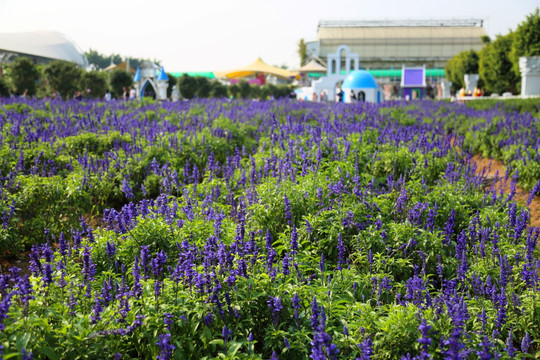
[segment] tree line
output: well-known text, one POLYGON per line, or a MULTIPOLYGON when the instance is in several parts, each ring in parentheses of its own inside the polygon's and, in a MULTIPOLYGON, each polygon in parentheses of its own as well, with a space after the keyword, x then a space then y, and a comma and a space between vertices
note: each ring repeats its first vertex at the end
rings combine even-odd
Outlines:
POLYGON ((540 56, 540 16, 538 7, 534 13, 528 15, 524 21, 519 24, 515 31, 511 31, 505 35, 497 35, 493 41, 488 37, 483 38, 485 45, 480 51, 471 50, 462 52, 454 56, 446 65, 446 78, 452 82, 452 90, 456 91, 464 86, 464 74, 480 74, 479 87, 484 89, 488 93, 499 93, 510 92, 514 94, 520 93, 521 74, 519 68, 519 58, 525 56, 540 56))
POLYGON ((186 99, 191 99, 196 97, 201 98, 218 98, 225 97, 251 99, 258 99, 281 98, 288 97, 294 89, 289 85, 281 85, 267 84, 260 86, 255 84, 251 84, 244 80, 238 82, 230 85, 225 85, 217 80, 212 80, 202 77, 193 77, 183 73, 177 80, 179 90, 182 97, 186 99))
MULTIPOLYGON (((129 60, 130 67, 135 69, 139 67, 144 61, 148 61, 148 59, 137 58, 131 57, 124 57, 118 54, 104 55, 95 50, 91 49, 87 52, 85 54, 89 64, 96 70, 101 70, 106 68, 112 63, 119 64, 127 60, 129 60)), ((155 59, 151 61, 161 66, 160 61, 155 59)))
POLYGON ((60 60, 56 60, 44 65, 35 65, 31 59, 24 57, 19 57, 3 67, 3 75, 0 79, 0 96, 51 97, 59 97, 66 99, 73 97, 78 90, 87 98, 103 98, 108 89, 115 96, 121 96, 123 86, 129 86, 132 82, 132 76, 124 71, 114 71, 109 74, 102 71, 86 71, 80 68, 74 63, 60 60))
MULTIPOLYGON (((59 60, 53 61, 43 66, 34 64, 33 60, 23 57, 19 57, 4 67, 3 75, 0 79, 0 96, 51 97, 72 98, 79 90, 85 98, 101 99, 109 89, 113 98, 120 99, 123 93, 123 88, 129 88, 133 86, 133 75, 123 70, 114 70, 109 73, 94 70, 88 71, 83 70, 73 63, 59 60)), ((168 73, 168 85, 167 96, 171 98, 173 87, 177 85, 181 98, 187 99, 198 98, 222 97, 262 99, 287 97, 293 90, 291 86, 267 84, 262 86, 250 84, 243 80, 229 86, 225 85, 217 80, 213 80, 203 77, 193 77, 185 74, 177 78, 168 73)))

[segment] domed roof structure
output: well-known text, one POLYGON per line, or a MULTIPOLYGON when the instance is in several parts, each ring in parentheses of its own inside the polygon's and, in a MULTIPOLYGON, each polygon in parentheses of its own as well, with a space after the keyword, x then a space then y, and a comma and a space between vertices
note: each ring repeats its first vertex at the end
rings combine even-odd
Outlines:
POLYGON ((342 88, 347 89, 374 88, 378 88, 377 84, 374 77, 366 70, 355 70, 348 75, 345 79, 342 85, 342 88))
POLYGON ((86 57, 74 42, 61 33, 49 31, 36 31, 38 32, 18 33, 4 33, 0 34, 0 57, 4 54, 17 54, 23 56, 29 56, 51 60, 63 60, 76 63, 77 65, 85 68, 89 65, 86 57))

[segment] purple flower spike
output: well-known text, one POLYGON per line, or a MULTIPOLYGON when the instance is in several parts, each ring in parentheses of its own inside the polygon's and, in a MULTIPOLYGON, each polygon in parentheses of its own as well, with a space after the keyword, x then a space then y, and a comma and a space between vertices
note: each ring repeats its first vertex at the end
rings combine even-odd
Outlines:
POLYGON ((159 341, 155 343, 157 344, 160 349, 160 354, 155 358, 158 360, 167 360, 171 359, 175 346, 171 344, 170 339, 171 339, 171 335, 172 334, 168 333, 167 334, 163 334, 159 336, 159 341))

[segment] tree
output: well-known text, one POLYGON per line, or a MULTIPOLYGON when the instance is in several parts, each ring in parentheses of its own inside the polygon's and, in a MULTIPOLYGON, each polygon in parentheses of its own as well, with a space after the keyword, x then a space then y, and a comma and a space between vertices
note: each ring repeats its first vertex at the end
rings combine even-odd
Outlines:
MULTIPOLYGON (((94 64, 97 69, 103 69, 109 66, 112 62, 116 64, 119 64, 126 61, 126 57, 118 54, 105 55, 101 54, 95 50, 91 49, 85 53, 89 64, 94 64)), ((130 67, 136 69, 143 61, 147 61, 147 59, 129 57, 130 67)), ((161 61, 153 59, 153 62, 159 65, 161 61)))
POLYGON ((38 70, 34 63, 29 59, 25 57, 19 57, 14 60, 9 66, 10 74, 11 81, 15 91, 18 94, 22 94, 26 90, 28 91, 27 95, 31 96, 35 95, 37 86, 36 85, 39 79, 40 75, 38 70))
POLYGON ((223 85, 220 81, 215 80, 211 82, 211 89, 210 93, 211 97, 216 98, 220 98, 227 97, 228 91, 227 86, 223 85))
POLYGON ((250 97, 253 98, 261 98, 261 94, 262 94, 260 86, 257 84, 250 84, 250 97))
POLYGON ((480 52, 479 65, 479 74, 487 92, 496 93, 500 94, 508 91, 516 94, 517 86, 520 80, 513 70, 513 63, 510 54, 512 48, 514 33, 510 33, 504 36, 498 35, 495 40, 485 46, 480 52))
POLYGON ((514 33, 514 40, 512 46, 512 57, 514 65, 514 70, 517 75, 520 75, 519 66, 519 57, 540 56, 540 15, 538 7, 535 12, 527 16, 526 20, 519 25, 514 33))
POLYGON ((170 98, 172 94, 173 87, 177 85, 177 77, 169 73, 167 73, 168 81, 167 94, 167 98, 170 98))
POLYGON ((55 60, 47 65, 44 70, 45 76, 51 89, 57 90, 61 95, 65 99, 71 98, 74 94, 76 90, 79 90, 80 82, 82 75, 82 70, 74 63, 61 60, 55 60))
POLYGON ((132 75, 124 70, 119 69, 112 71, 110 75, 109 82, 112 91, 112 95, 117 98, 121 97, 123 93, 123 87, 130 88, 133 82, 132 75))
POLYGON ((83 72, 81 80, 81 87, 83 90, 87 89, 91 89, 90 95, 94 98, 103 98, 106 92, 108 86, 106 77, 105 73, 96 71, 90 71, 88 72, 83 72))
POLYGON ((239 86, 239 93, 240 97, 246 99, 250 97, 251 93, 251 87, 249 83, 245 80, 240 80, 238 84, 239 86))
POLYGON ((208 98, 210 94, 211 90, 211 85, 209 80, 205 77, 196 77, 197 86, 196 93, 197 97, 202 98, 208 98))
POLYGON ((178 89, 183 98, 190 99, 192 99, 195 95, 197 91, 197 86, 198 86, 196 78, 193 77, 188 75, 189 74, 184 73, 181 77, 178 78, 178 89))
POLYGON ((9 97, 9 88, 6 82, 3 78, 0 78, 0 97, 9 97))
POLYGON ((304 39, 300 39, 300 41, 298 47, 298 52, 300 59, 300 66, 302 66, 304 65, 306 60, 307 60, 307 49, 304 39))
POLYGON ((513 49, 516 56, 540 56, 540 15, 538 7, 535 12, 527 16, 526 21, 523 21, 516 29, 514 38, 513 49))
POLYGON ((465 86, 464 81, 464 74, 478 74, 479 66, 479 56, 477 52, 473 50, 468 51, 464 51, 459 53, 453 57, 447 62, 445 70, 447 79, 452 82, 452 90, 456 91, 465 86))
POLYGON ((238 98, 240 93, 240 88, 239 84, 235 83, 237 84, 231 84, 229 87, 229 91, 230 95, 234 98, 238 98))

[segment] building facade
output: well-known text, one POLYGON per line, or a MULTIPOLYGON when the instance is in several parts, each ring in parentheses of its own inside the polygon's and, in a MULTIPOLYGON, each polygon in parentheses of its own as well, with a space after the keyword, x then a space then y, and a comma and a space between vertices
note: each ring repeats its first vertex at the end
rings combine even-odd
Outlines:
POLYGON ((340 45, 347 45, 353 53, 360 54, 360 68, 371 70, 378 69, 400 69, 404 66, 408 67, 425 65, 427 69, 444 69, 448 60, 461 51, 470 50, 480 50, 483 45, 483 37, 488 35, 484 28, 483 20, 475 19, 465 19, 461 20, 436 20, 374 21, 319 21, 317 33, 317 40, 306 43, 308 57, 317 58, 326 63, 328 54, 335 52, 340 45))

